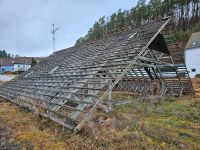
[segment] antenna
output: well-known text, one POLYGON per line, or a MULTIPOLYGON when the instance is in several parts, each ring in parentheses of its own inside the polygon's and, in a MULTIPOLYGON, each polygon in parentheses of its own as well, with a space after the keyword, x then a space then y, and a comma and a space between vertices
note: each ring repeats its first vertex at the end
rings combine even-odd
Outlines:
POLYGON ((55 52, 55 35, 56 31, 60 29, 61 28, 55 28, 55 25, 54 24, 52 25, 53 27, 52 33, 53 37, 53 52, 55 52))

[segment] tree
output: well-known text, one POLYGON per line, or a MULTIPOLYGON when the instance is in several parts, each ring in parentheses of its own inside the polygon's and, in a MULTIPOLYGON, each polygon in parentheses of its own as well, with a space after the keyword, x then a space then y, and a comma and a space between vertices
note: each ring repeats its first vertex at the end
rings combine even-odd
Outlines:
POLYGON ((8 53, 4 50, 0 50, 0 57, 8 57, 8 53))
POLYGON ((32 57, 31 66, 33 66, 37 64, 37 61, 33 58, 32 57))
POLYGON ((87 34, 83 37, 79 38, 76 42, 76 45, 79 44, 87 42, 92 40, 96 40, 103 37, 108 34, 112 34, 116 32, 122 31, 122 30, 130 28, 131 26, 140 25, 144 23, 149 20, 153 20, 162 18, 170 15, 172 18, 173 22, 176 26, 177 31, 180 30, 186 31, 200 22, 200 10, 199 8, 200 4, 200 0, 149 0, 148 4, 147 5, 146 0, 138 0, 137 5, 129 10, 125 10, 119 9, 119 10, 108 17, 103 16, 97 21, 94 24, 89 30, 87 34))
POLYGON ((137 14, 137 21, 140 25, 141 24, 145 21, 144 20, 148 19, 147 18, 147 8, 145 2, 146 4, 146 0, 139 0, 136 6, 137 14))
POLYGON ((116 25, 115 23, 116 26, 115 31, 118 31, 116 32, 121 31, 124 29, 125 25, 125 14, 124 10, 123 13, 121 9, 119 9, 116 15, 116 20, 115 21, 116 25))
POLYGON ((161 0, 150 0, 149 4, 150 8, 149 6, 150 10, 150 17, 151 19, 155 19, 160 18, 161 10, 161 0))
POLYGON ((114 13, 110 16, 110 20, 108 24, 108 30, 110 33, 114 33, 116 30, 116 15, 117 17, 116 13, 114 13))

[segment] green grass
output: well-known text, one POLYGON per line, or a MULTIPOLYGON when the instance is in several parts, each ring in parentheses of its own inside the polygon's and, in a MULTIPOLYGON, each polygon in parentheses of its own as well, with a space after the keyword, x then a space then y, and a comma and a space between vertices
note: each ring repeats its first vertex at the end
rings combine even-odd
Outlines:
POLYGON ((114 113, 122 115, 118 116, 123 118, 123 112, 127 115, 134 114, 138 119, 135 126, 140 127, 136 129, 137 132, 141 132, 141 135, 144 134, 143 137, 153 142, 157 148, 162 148, 162 146, 168 149, 178 149, 183 147, 185 149, 196 149, 200 148, 200 99, 180 100, 173 101, 166 99, 165 101, 154 107, 150 106, 147 102, 138 102, 138 101, 126 106, 122 106, 116 109, 114 113))
POLYGON ((187 42, 189 38, 189 36, 187 32, 188 31, 178 30, 177 30, 175 34, 179 42, 187 42))
POLYGON ((193 30, 193 33, 198 32, 200 32, 200 23, 199 23, 193 28, 192 32, 193 30))

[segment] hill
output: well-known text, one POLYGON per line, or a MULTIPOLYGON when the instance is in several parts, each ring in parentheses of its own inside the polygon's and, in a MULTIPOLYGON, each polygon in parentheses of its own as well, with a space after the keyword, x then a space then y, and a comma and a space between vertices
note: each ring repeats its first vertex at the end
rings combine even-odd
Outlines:
POLYGON ((76 45, 90 41, 94 41, 101 38, 109 35, 114 33, 129 29, 134 26, 137 26, 145 23, 151 20, 162 18, 166 16, 171 16, 174 25, 176 30, 178 39, 183 40, 185 40, 185 35, 188 31, 192 31, 193 29, 196 31, 200 31, 200 24, 199 26, 195 28, 196 24, 198 24, 200 19, 200 8, 199 10, 200 2, 197 0, 161 0, 150 0, 147 4, 146 0, 138 0, 137 5, 128 10, 124 10, 120 9, 119 10, 108 17, 104 16, 100 18, 94 24, 89 30, 87 34, 83 37, 81 37, 76 41, 76 45))

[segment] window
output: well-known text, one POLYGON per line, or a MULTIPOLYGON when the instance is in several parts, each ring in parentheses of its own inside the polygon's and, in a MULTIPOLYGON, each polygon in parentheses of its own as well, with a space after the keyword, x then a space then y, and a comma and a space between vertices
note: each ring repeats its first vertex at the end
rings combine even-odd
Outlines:
POLYGON ((196 72, 196 68, 192 68, 191 70, 192 72, 196 72))

